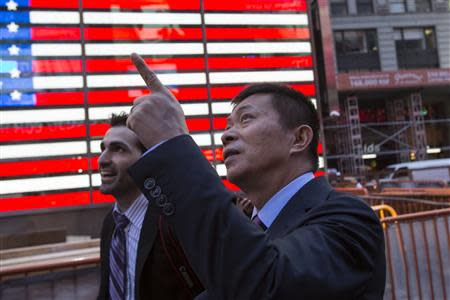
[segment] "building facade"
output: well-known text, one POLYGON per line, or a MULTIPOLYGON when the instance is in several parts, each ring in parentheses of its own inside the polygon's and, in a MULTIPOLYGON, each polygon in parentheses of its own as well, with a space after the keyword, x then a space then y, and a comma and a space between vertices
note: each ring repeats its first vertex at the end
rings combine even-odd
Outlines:
POLYGON ((327 87, 331 92, 325 99, 325 123, 324 127, 327 150, 327 166, 337 168, 345 174, 362 175, 370 171, 378 171, 391 163, 446 157, 450 156, 450 18, 449 0, 330 0, 325 8, 331 19, 329 28, 323 28, 322 32, 330 32, 334 52, 324 50, 325 62, 333 60, 333 64, 325 63, 327 78, 327 87))

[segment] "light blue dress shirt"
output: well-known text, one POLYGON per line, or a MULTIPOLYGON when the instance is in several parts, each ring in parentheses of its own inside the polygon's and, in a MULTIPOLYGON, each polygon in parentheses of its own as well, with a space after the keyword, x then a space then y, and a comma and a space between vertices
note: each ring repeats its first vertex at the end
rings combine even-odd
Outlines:
MULTIPOLYGON (((125 229, 127 261, 127 279, 126 300, 135 300, 135 272, 137 257, 137 253, 142 226, 148 206, 148 202, 144 195, 141 194, 133 203, 123 214, 130 220, 130 222, 125 229)), ((119 213, 122 213, 116 203, 113 209, 119 213)))
POLYGON ((311 180, 315 178, 312 172, 308 172, 298 177, 292 181, 275 194, 272 198, 267 201, 260 211, 255 208, 253 209, 252 218, 257 215, 263 224, 268 228, 270 227, 276 218, 287 203, 299 190, 311 180))

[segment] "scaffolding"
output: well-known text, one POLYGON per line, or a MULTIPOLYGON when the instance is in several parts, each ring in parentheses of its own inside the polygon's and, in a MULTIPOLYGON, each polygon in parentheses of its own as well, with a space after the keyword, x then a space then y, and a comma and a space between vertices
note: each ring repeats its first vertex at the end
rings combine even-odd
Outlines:
MULTIPOLYGON (((333 130, 333 133, 328 140, 334 142, 337 153, 339 153, 338 168, 345 174, 351 174, 357 176, 362 176, 364 172, 363 152, 361 130, 357 97, 353 96, 350 96, 345 99, 344 108, 343 106, 344 116, 339 120, 335 120, 334 128, 340 129, 336 131, 333 130)), ((329 129, 329 127, 325 127, 325 129, 329 129)))
POLYGON ((412 122, 411 126, 412 128, 412 140, 414 155, 417 160, 425 160, 427 157, 427 145, 426 134, 423 115, 422 112, 422 98, 420 93, 414 93, 410 95, 409 112, 410 117, 412 122))
MULTIPOLYGON (((343 114, 338 118, 328 118, 324 126, 328 148, 327 159, 337 161, 337 167, 342 174, 358 177, 364 175, 365 171, 364 158, 383 156, 396 156, 395 162, 407 162, 411 160, 427 160, 427 146, 426 125, 450 125, 450 118, 425 120, 422 102, 422 96, 420 92, 414 92, 409 95, 385 101, 386 120, 382 122, 360 122, 358 96, 351 96, 341 99, 341 110, 343 114), (363 144, 366 135, 372 135, 372 141, 376 141, 369 152, 367 145, 363 144)), ((439 151, 450 151, 450 143, 440 146, 439 151)))
POLYGON ((410 160, 409 146, 408 142, 408 138, 406 130, 402 130, 406 119, 406 114, 407 110, 405 106, 405 102, 404 99, 394 99, 396 100, 386 102, 387 118, 397 123, 398 124, 393 125, 394 131, 398 133, 397 138, 397 142, 395 146, 397 151, 398 151, 397 158, 400 162, 406 162, 410 160))

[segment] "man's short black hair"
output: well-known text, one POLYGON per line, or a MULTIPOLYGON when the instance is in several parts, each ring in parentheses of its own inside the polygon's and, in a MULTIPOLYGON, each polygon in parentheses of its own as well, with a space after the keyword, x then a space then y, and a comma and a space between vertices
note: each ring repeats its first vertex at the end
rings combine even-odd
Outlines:
MULTIPOLYGON (((109 120, 109 123, 111 127, 125 126, 126 128, 127 117, 128 119, 128 114, 124 112, 119 112, 121 113, 117 114, 112 113, 109 120)), ((143 144, 139 141, 138 147, 139 147, 143 154, 146 150, 147 150, 143 144)))
POLYGON ((127 118, 128 118, 128 114, 124 112, 119 112, 121 113, 117 114, 112 113, 110 119, 109 118, 109 123, 111 127, 122 126, 126 126, 127 118))
POLYGON ((313 136, 308 149, 313 165, 313 171, 318 170, 318 156, 317 151, 319 136, 319 122, 317 112, 312 102, 302 93, 286 85, 270 83, 263 83, 259 84, 251 84, 242 91, 232 100, 232 104, 237 105, 245 99, 254 94, 267 94, 271 95, 272 105, 279 115, 281 125, 286 129, 292 129, 301 125, 306 125, 310 126, 313 132, 313 136))

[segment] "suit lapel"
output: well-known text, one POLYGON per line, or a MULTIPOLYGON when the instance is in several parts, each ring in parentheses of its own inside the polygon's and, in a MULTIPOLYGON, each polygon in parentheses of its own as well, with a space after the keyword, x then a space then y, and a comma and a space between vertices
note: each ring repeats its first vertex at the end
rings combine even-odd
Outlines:
POLYGON ((297 226, 302 221, 309 210, 318 205, 325 200, 332 188, 324 177, 322 176, 313 179, 300 189, 288 202, 267 231, 270 238, 275 239, 285 235, 288 231, 297 226))
POLYGON ((152 210, 148 208, 142 225, 138 246, 137 252, 137 256, 135 274, 135 291, 138 292, 139 288, 140 279, 144 265, 149 255, 154 243, 157 233, 158 226, 157 225, 158 216, 150 211, 152 210))

